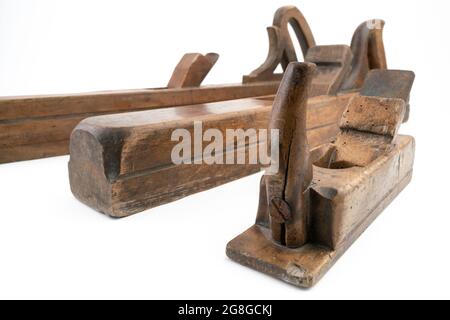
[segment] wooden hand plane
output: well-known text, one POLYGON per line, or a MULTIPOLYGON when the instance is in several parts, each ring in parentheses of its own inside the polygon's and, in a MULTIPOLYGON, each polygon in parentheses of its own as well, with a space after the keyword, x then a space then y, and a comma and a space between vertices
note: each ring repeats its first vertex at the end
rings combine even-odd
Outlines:
MULTIPOLYGON (((309 142, 312 147, 328 142, 335 137, 339 130, 338 122, 347 103, 361 88, 362 78, 373 68, 386 69, 386 62, 382 38, 382 22, 378 28, 369 28, 369 23, 364 23, 356 30, 351 45, 318 46, 304 17, 296 7, 281 7, 275 14, 273 25, 268 28, 270 45, 267 60, 258 68, 243 79, 241 96, 253 94, 253 96, 241 100, 236 93, 234 99, 225 99, 224 88, 209 88, 188 89, 193 101, 185 106, 87 118, 74 129, 71 138, 69 171, 72 192, 80 201, 101 212, 114 217, 124 217, 225 183, 259 171, 260 165, 181 164, 175 166, 171 160, 171 151, 176 143, 171 140, 171 133, 178 128, 184 128, 194 135, 194 121, 202 121, 204 129, 214 128, 224 133, 228 129, 267 128, 273 102, 274 94, 262 95, 268 84, 279 84, 282 74, 274 74, 275 68, 280 64, 284 70, 291 61, 298 61, 288 31, 288 25, 292 25, 307 62, 315 63, 317 67, 311 78, 311 87, 308 97, 308 115, 307 126, 309 142), (205 103, 206 91, 219 95, 218 102, 205 103), (259 89, 250 93, 249 85, 259 89)), ((203 75, 208 68, 201 65, 211 66, 217 58, 214 54, 203 57, 192 55, 187 57, 180 63, 170 84, 179 86, 187 81, 191 84, 199 84, 203 76, 197 76, 190 69, 199 69, 203 75)), ((179 102, 179 94, 172 97, 179 102)), ((257 140, 256 144, 260 145, 266 142, 257 140)), ((244 152, 254 146, 246 146, 244 152)))
POLYGON ((244 78, 242 83, 201 86, 202 81, 217 61, 219 55, 212 53, 204 55, 196 53, 186 54, 178 64, 167 86, 163 88, 128 90, 73 94, 8 97, 0 97, 0 163, 4 163, 69 154, 69 140, 72 131, 80 121, 93 116, 185 106, 272 95, 276 93, 281 76, 272 74, 279 63, 285 68, 288 62, 298 61, 287 28, 290 23, 294 28, 303 52, 308 52, 307 59, 322 66, 322 70, 317 76, 316 95, 326 95, 360 88, 361 79, 370 69, 387 67, 382 38, 382 28, 368 28, 365 22, 356 31, 350 48, 346 46, 316 46, 312 33, 305 19, 296 7, 283 7, 276 12, 273 26, 269 28, 270 49, 267 61, 259 68, 244 78))
POLYGON ((410 181, 412 176, 415 144, 413 137, 397 135, 407 109, 407 102, 415 75, 408 71, 382 70, 371 71, 366 78, 361 92, 349 101, 340 121, 340 131, 335 140, 310 150, 306 128, 307 100, 316 66, 308 63, 291 63, 285 73, 273 106, 269 127, 279 131, 279 171, 274 174, 266 174, 261 180, 259 206, 255 225, 227 244, 227 254, 232 260, 300 287, 312 287, 370 224, 379 215, 410 181))

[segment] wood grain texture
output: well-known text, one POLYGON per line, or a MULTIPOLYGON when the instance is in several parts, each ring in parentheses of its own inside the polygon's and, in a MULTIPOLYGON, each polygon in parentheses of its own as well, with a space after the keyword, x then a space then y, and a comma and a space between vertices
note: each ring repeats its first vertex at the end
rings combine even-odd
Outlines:
POLYGON ((350 47, 343 45, 329 45, 327 46, 316 46, 309 49, 305 58, 305 62, 314 63, 316 67, 315 75, 312 80, 312 85, 309 94, 310 96, 323 95, 329 95, 334 94, 340 90, 340 88, 348 75, 350 74, 351 70, 352 53, 350 47))
POLYGON ((317 72, 321 74, 321 77, 316 77, 316 81, 322 77, 325 85, 320 94, 334 94, 339 90, 343 91, 354 90, 361 87, 368 72, 374 69, 387 69, 387 65, 382 34, 385 22, 381 20, 369 20, 363 23, 355 30, 350 47, 344 45, 334 46, 317 46, 311 30, 304 16, 296 7, 289 6, 279 8, 275 14, 273 25, 267 28, 269 43, 269 48, 267 57, 263 64, 249 74, 243 77, 244 83, 272 80, 280 80, 284 74, 275 73, 276 68, 280 65, 284 72, 290 62, 299 62, 288 29, 288 25, 292 27, 306 62, 312 62, 319 65, 317 72), (330 86, 331 82, 335 86, 330 86), (332 70, 335 72, 326 72, 332 70))
POLYGON ((305 18, 298 8, 291 6, 282 6, 275 13, 273 21, 273 25, 267 28, 269 43, 269 48, 267 57, 263 64, 249 74, 243 77, 243 82, 246 83, 273 80, 281 80, 282 74, 278 74, 274 73, 276 69, 280 64, 284 72, 290 62, 298 61, 294 45, 288 27, 292 28, 304 56, 306 56, 309 49, 317 44, 316 43, 313 34, 305 18))
MULTIPOLYGON (((310 151, 303 146, 302 153, 289 147, 286 152, 280 152, 280 177, 267 174, 261 180, 259 206, 255 225, 231 241, 227 247, 227 255, 235 261, 300 287, 312 287, 382 211, 411 180, 414 161, 415 143, 413 137, 397 135, 398 129, 404 119, 406 101, 400 97, 409 97, 409 92, 405 92, 405 88, 411 88, 411 72, 398 71, 396 78, 393 73, 385 70, 367 77, 365 87, 371 89, 364 92, 384 94, 381 96, 365 96, 357 94, 349 102, 340 122, 340 131, 334 141, 319 146, 310 151), (280 227, 280 221, 272 212, 277 209, 290 212, 284 215, 286 225, 296 214, 304 219, 302 227, 290 231, 298 233, 293 238, 304 240, 296 242, 280 241, 280 236, 288 238, 289 229, 280 227), (274 184, 278 193, 286 195, 295 191, 293 196, 283 198, 284 203, 274 207, 271 203, 274 184), (314 163, 311 180, 300 178, 309 175, 310 169, 304 165, 310 161, 314 163), (291 169, 291 163, 298 163, 293 169, 297 174, 289 175, 285 168, 291 169)), ((305 64, 296 64, 296 69, 289 67, 282 81, 277 99, 287 110, 290 105, 301 106, 305 98, 301 95, 289 94, 299 81, 291 76, 292 70, 301 70, 309 67, 305 64)), ((281 113, 273 113, 271 121, 296 125, 289 128, 289 132, 296 132, 296 137, 305 136, 306 130, 301 120, 291 121, 302 117, 292 111, 281 113)), ((290 145, 294 135, 283 135, 279 145, 290 145)), ((304 77, 302 82, 306 83, 308 73, 296 72, 304 77)))
POLYGON ((274 241, 289 247, 297 247, 306 243, 307 237, 308 205, 309 191, 305 189, 311 183, 312 175, 312 165, 309 155, 310 148, 307 137, 307 108, 308 92, 311 87, 313 76, 316 66, 309 63, 297 64, 291 63, 287 69, 274 102, 272 113, 269 122, 269 129, 279 131, 279 168, 276 174, 267 175, 265 180, 268 209, 271 219, 271 228, 274 241), (299 193, 303 195, 298 197, 299 193))
MULTIPOLYGON (((299 248, 287 250, 280 246, 273 243, 269 229, 263 226, 256 224, 240 235, 228 243, 226 251, 228 257, 244 266, 248 267, 271 276, 298 287, 305 288, 310 288, 314 286, 339 259, 346 251, 384 210, 400 193, 410 182, 412 178, 412 172, 409 172, 405 177, 396 184, 394 188, 385 193, 383 198, 358 225, 357 224, 344 243, 335 250, 319 244, 309 243, 299 248)), ((327 232, 329 226, 327 223, 322 231, 327 232)))
POLYGON ((168 88, 177 88, 196 87, 200 86, 203 81, 211 69, 217 61, 219 57, 219 55, 215 53, 209 53, 205 55, 197 53, 188 53, 190 54, 185 54, 179 63, 176 67, 168 84, 168 88))
POLYGON ((67 154, 70 136, 71 132, 80 121, 88 117, 107 114, 181 106, 250 97, 263 96, 276 93, 279 82, 265 82, 265 83, 207 86, 198 88, 150 89, 117 91, 82 94, 18 97, 0 97, 0 163, 4 163, 67 154))
POLYGON ((306 59, 318 65, 313 95, 335 94, 339 91, 358 90, 365 75, 370 69, 386 67, 382 35, 382 31, 376 23, 363 23, 355 34, 351 47, 354 59, 350 59, 347 46, 317 46, 310 28, 302 13, 295 7, 289 6, 278 9, 275 14, 272 26, 268 28, 270 46, 267 59, 262 66, 243 79, 244 84, 199 87, 201 83, 218 59, 218 55, 213 53, 204 55, 195 53, 185 55, 178 64, 167 87, 156 89, 128 90, 78 94, 13 97, 0 97, 0 104, 0 149, 0 163, 4 163, 67 154, 70 133, 79 121, 88 117, 100 115, 204 103, 275 94, 282 75, 273 73, 279 63, 285 69, 288 63, 297 59, 293 43, 288 31, 288 24, 292 27, 306 59))
POLYGON ((383 30, 385 23, 383 20, 369 20, 363 23, 355 30, 351 43, 351 48, 353 55, 351 73, 342 86, 340 90, 349 90, 359 88, 363 85, 366 76, 369 71, 373 69, 387 70, 387 63, 383 40, 383 30))
POLYGON ((407 122, 409 118, 410 108, 409 102, 411 89, 416 75, 412 71, 394 70, 381 70, 371 70, 368 74, 363 86, 360 92, 362 96, 371 97, 377 97, 396 98, 404 100, 406 103, 406 108, 403 122, 407 122))
MULTIPOLYGON (((203 121, 203 129, 215 128, 223 132, 227 129, 267 128, 274 96, 252 98, 198 105, 195 105, 89 118, 81 122, 73 132, 71 141, 69 170, 72 193, 82 202, 99 211, 114 217, 124 217, 222 184, 259 171, 260 165, 198 165, 190 164, 174 165, 171 160, 171 149, 178 143, 170 140, 173 129, 184 128, 192 132, 194 121, 203 121)), ((314 146, 333 139, 338 131, 338 121, 347 103, 354 93, 349 93, 344 95, 315 97, 308 100, 308 124, 310 144, 314 146)), ((245 152, 248 153, 250 146, 246 146, 245 152)))

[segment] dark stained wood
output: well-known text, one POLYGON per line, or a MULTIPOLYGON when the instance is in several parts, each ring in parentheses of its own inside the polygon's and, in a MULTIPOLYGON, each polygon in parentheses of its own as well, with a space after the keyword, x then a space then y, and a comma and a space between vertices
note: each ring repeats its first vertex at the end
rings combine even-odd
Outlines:
POLYGON ((311 30, 302 13, 297 8, 290 6, 279 8, 275 15, 273 26, 267 28, 269 39, 269 51, 265 62, 259 67, 243 78, 244 83, 273 80, 281 80, 283 74, 274 73, 276 69, 280 64, 284 71, 289 63, 298 61, 287 27, 290 23, 296 35, 306 62, 322 62, 322 67, 325 67, 325 61, 331 60, 324 70, 318 69, 325 83, 335 83, 335 87, 329 89, 321 94, 334 94, 339 90, 343 91, 354 90, 361 87, 368 72, 373 69, 387 69, 387 65, 382 35, 384 24, 383 20, 370 20, 363 23, 356 29, 352 39, 350 48, 345 46, 316 46, 311 30), (341 81, 330 81, 336 75, 325 72, 331 67, 341 72, 341 81), (351 66, 347 65, 347 59, 351 59, 351 66), (338 67, 341 62, 341 68, 338 67))
POLYGON ((292 28, 299 43, 303 54, 305 56, 310 48, 316 45, 316 43, 312 32, 305 18, 298 8, 294 6, 284 6, 276 10, 273 21, 273 26, 278 28, 284 44, 284 51, 282 61, 283 68, 286 69, 288 64, 293 61, 298 61, 293 43, 288 29, 289 24, 292 28))
POLYGON ((310 48, 316 45, 312 32, 305 18, 298 8, 291 6, 285 6, 278 9, 274 16, 273 25, 267 28, 269 40, 269 51, 265 62, 259 67, 248 75, 243 77, 243 83, 273 80, 281 80, 282 74, 274 74, 275 70, 280 63, 284 71, 288 64, 294 61, 298 61, 294 46, 289 32, 288 27, 290 25, 294 31, 301 48, 304 57, 310 48))
POLYGON ((407 102, 404 122, 408 121, 410 109, 409 102, 411 89, 416 75, 412 72, 407 72, 399 70, 372 70, 367 74, 367 79, 361 89, 361 95, 366 96, 379 96, 391 98, 399 98, 407 102))
POLYGON ((327 46, 316 46, 309 49, 305 58, 305 62, 315 63, 316 67, 315 75, 312 79, 311 91, 309 93, 310 96, 323 95, 329 95, 336 94, 351 71, 352 54, 349 47, 344 45, 329 45, 327 46))
MULTIPOLYGON (((171 151, 178 142, 171 141, 171 135, 174 129, 185 128, 192 132, 194 121, 202 120, 204 129, 215 128, 223 132, 227 129, 267 128, 273 101, 273 96, 252 98, 199 105, 195 105, 89 118, 81 122, 73 132, 70 144, 70 159, 69 168, 71 188, 75 196, 81 201, 91 207, 110 216, 123 217, 214 187, 259 171, 260 165, 225 165, 189 164, 173 165, 171 158, 171 151)), ((315 97, 308 100, 308 135, 311 145, 315 146, 334 138, 339 129, 338 122, 347 103, 355 93, 349 93, 344 95, 315 97)), ((250 146, 246 146, 245 152, 249 151, 250 146)), ((236 153, 236 147, 231 148, 236 153)), ((266 141, 259 141, 260 145, 266 141)))
POLYGON ((414 159, 415 144, 413 137, 398 135, 398 130, 404 119, 407 103, 404 97, 409 97, 408 88, 411 89, 413 74, 407 71, 379 71, 367 77, 364 87, 370 96, 358 94, 350 99, 340 121, 340 131, 334 141, 318 146, 310 152, 304 141, 306 132, 304 124, 305 98, 303 94, 295 94, 299 83, 308 83, 308 77, 312 77, 307 64, 291 64, 285 74, 274 105, 284 112, 274 112, 270 121, 281 124, 285 127, 280 139, 281 151, 279 175, 265 175, 261 180, 259 206, 255 225, 227 244, 227 255, 237 262, 299 287, 312 287, 402 190, 411 181, 414 159), (300 141, 303 147, 298 149, 286 146, 294 145, 293 141, 300 141), (289 229, 287 225, 301 221, 300 227, 289 229), (375 92, 383 95, 374 96, 375 92), (274 196, 277 201, 273 204, 274 196))
MULTIPOLYGON (((266 128, 272 101, 271 97, 257 99, 251 98, 200 106, 193 105, 158 111, 99 117, 83 121, 72 134, 70 170, 72 192, 82 201, 95 209, 112 216, 123 217, 253 173, 260 170, 260 166, 250 165, 243 166, 217 165, 192 166, 184 165, 173 167, 170 158, 171 151, 175 143, 171 142, 169 133, 180 126, 192 129, 193 120, 202 120, 206 127, 215 127, 223 131, 227 128, 266 128), (210 108, 221 111, 209 113, 210 108), (250 104, 251 112, 247 109, 250 104)), ((273 26, 268 28, 270 45, 269 56, 264 64, 244 79, 244 83, 265 83, 279 80, 281 76, 272 74, 279 63, 285 68, 289 62, 297 59, 287 27, 291 24, 307 61, 316 64, 314 74, 305 78, 311 85, 300 84, 297 89, 305 97, 308 88, 309 101, 302 101, 308 105, 307 122, 309 143, 314 146, 333 139, 339 130, 338 123, 342 115, 342 107, 356 92, 337 95, 350 73, 367 74, 369 67, 352 71, 353 57, 352 51, 362 42, 353 41, 352 48, 344 45, 317 46, 307 23, 300 11, 294 7, 281 7, 275 14, 273 26)), ((302 216, 301 211, 296 209, 293 222, 283 223, 278 222, 278 241, 294 246, 307 241, 307 234, 297 231, 307 228, 309 218, 302 216)), ((187 55, 175 71, 173 79, 181 83, 198 62, 206 58, 200 55, 187 55)), ((286 215, 290 216, 282 196, 277 195, 272 203, 280 218, 286 215)), ((358 57, 378 61, 370 56, 368 43, 367 48, 357 51, 358 57)), ((369 44, 373 32, 361 35, 359 30, 357 39, 366 39, 369 44)), ((296 147, 300 150, 308 149, 301 143, 295 142, 296 147)), ((384 67, 381 63, 366 64, 371 67, 384 67)), ((203 62, 203 70, 208 70, 207 63, 203 62)), ((299 201, 297 206, 302 206, 305 201, 299 201)))
POLYGON ((368 20, 360 25, 356 30, 351 41, 351 49, 353 54, 352 69, 351 73, 345 81, 340 90, 350 90, 361 87, 369 70, 376 69, 387 70, 387 64, 383 40, 383 30, 385 22, 381 20, 368 20))
POLYGON ((285 45, 282 41, 279 28, 273 26, 267 28, 269 43, 269 47, 268 54, 265 61, 258 68, 253 71, 248 75, 243 76, 243 83, 249 83, 263 81, 280 81, 282 77, 282 73, 275 73, 276 69, 281 62, 283 58, 284 49, 285 45))

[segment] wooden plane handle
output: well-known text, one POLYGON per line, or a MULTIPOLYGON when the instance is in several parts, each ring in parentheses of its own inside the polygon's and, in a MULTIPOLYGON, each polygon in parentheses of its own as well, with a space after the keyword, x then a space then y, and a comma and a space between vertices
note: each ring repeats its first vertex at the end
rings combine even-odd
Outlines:
POLYGON ((272 80, 277 80, 281 79, 282 75, 274 74, 275 70, 280 63, 284 71, 289 63, 298 61, 294 46, 289 32, 288 27, 290 25, 294 31, 301 48, 304 57, 310 48, 316 45, 313 34, 305 18, 298 8, 294 6, 285 6, 278 9, 274 15, 273 26, 267 28, 269 39, 269 53, 264 63, 259 67, 248 75, 243 78, 243 83, 272 80))
POLYGON ((351 43, 351 47, 353 55, 352 68, 351 73, 342 87, 341 90, 351 90, 361 88, 368 72, 373 69, 387 69, 387 64, 382 34, 385 23, 383 20, 372 19, 360 24, 354 33, 351 43))
POLYGON ((283 6, 276 11, 273 22, 273 25, 280 28, 281 34, 284 44, 284 54, 281 62, 284 70, 285 70, 290 62, 294 62, 298 60, 292 40, 287 26, 290 25, 294 31, 301 48, 304 57, 306 56, 308 49, 316 45, 316 43, 313 34, 305 18, 298 8, 294 6, 283 6))
POLYGON ((178 88, 195 87, 199 87, 205 78, 217 61, 219 57, 219 55, 215 53, 209 53, 205 55, 198 53, 189 53, 184 55, 176 67, 168 84, 168 88, 178 88))
POLYGON ((308 94, 316 66, 311 63, 290 63, 285 73, 273 105, 272 113, 269 123, 269 130, 275 129, 279 131, 279 169, 277 174, 271 175, 266 175, 267 196, 271 221, 272 236, 274 240, 289 247, 299 247, 307 242, 307 228, 309 212, 308 189, 312 179, 312 164, 310 158, 306 127, 307 105, 308 94))

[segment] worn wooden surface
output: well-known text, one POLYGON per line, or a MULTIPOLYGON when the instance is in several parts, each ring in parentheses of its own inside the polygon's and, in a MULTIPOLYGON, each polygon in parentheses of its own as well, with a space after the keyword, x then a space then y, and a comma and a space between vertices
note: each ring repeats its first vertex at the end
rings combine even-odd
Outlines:
POLYGON ((371 69, 379 69, 383 70, 387 69, 387 63, 383 40, 383 30, 385 22, 381 20, 368 20, 360 25, 356 30, 351 41, 351 48, 353 55, 351 73, 346 80, 340 90, 349 90, 359 88, 363 85, 366 75, 371 69))
POLYGON ((403 120, 404 122, 408 121, 409 117, 410 108, 409 104, 410 94, 415 77, 414 72, 407 72, 400 70, 372 70, 367 74, 367 78, 360 92, 362 96, 373 97, 377 97, 398 98, 403 100, 407 103, 406 106, 405 115, 403 120))
MULTIPOLYGON (((400 71, 395 78, 390 71, 381 71, 376 75, 367 77, 365 86, 368 91, 383 93, 383 96, 365 96, 358 94, 350 100, 340 122, 340 131, 334 141, 314 148, 312 152, 292 150, 281 161, 290 166, 293 157, 303 157, 295 161, 301 164, 293 167, 294 173, 284 175, 281 192, 284 197, 284 206, 276 206, 291 214, 284 214, 282 237, 291 238, 287 226, 294 221, 296 214, 304 219, 302 227, 292 231, 301 239, 297 244, 279 240, 280 219, 274 217, 270 190, 279 185, 277 176, 265 175, 262 179, 256 224, 228 244, 227 255, 235 261, 300 287, 312 287, 370 224, 411 180, 414 160, 415 143, 413 137, 396 135, 403 120, 406 110, 405 87, 411 88, 414 75, 410 72, 400 71), (311 170, 303 165, 309 161, 313 161, 312 179, 302 179, 311 170), (388 90, 385 84, 391 80, 393 85, 388 90), (290 197, 291 190, 295 190, 296 195, 290 197)), ((301 71, 309 66, 298 64, 289 67, 281 84, 285 89, 278 92, 286 96, 275 101, 284 102, 284 107, 293 104, 305 109, 302 95, 293 101, 287 98, 299 81, 292 81, 293 75, 308 77, 309 73, 301 71)), ((290 110, 279 121, 285 123, 295 115, 296 125, 291 132, 304 131, 302 112, 290 110)), ((284 142, 289 145, 293 140, 293 136, 283 136, 284 142)))
MULTIPOLYGON (((371 171, 366 174, 360 174, 363 170, 359 168, 359 172, 346 180, 341 180, 339 192, 346 188, 345 183, 351 183, 352 190, 356 190, 362 186, 372 186, 371 190, 364 187, 364 191, 370 194, 370 200, 366 202, 362 197, 358 203, 358 207, 353 210, 354 198, 362 194, 344 194, 346 205, 352 208, 345 217, 345 224, 353 222, 355 224, 349 233, 345 233, 345 241, 341 243, 334 249, 323 244, 330 244, 333 240, 329 235, 340 229, 339 216, 325 210, 336 202, 324 202, 319 200, 326 191, 331 196, 335 189, 324 189, 324 185, 317 185, 314 189, 312 197, 312 212, 314 228, 311 233, 314 240, 299 248, 291 249, 275 244, 272 239, 270 229, 257 223, 227 245, 227 255, 236 262, 272 276, 299 287, 310 287, 317 283, 322 277, 357 239, 376 218, 397 196, 411 181, 414 152, 414 141, 412 137, 406 136, 399 136, 399 142, 391 152, 373 163, 371 171), (400 169, 401 175, 395 175, 395 169, 400 169), (321 196, 316 190, 322 193, 321 196), (390 173, 387 177, 386 172, 390 173)), ((319 173, 321 168, 314 166, 314 183, 320 183, 319 173)), ((357 172, 358 168, 354 168, 353 172, 357 172)), ((323 175, 329 176, 329 172, 323 175)), ((338 175, 336 179, 342 179, 338 175)))
POLYGON ((279 63, 285 68, 289 62, 298 60, 288 30, 288 24, 292 27, 306 59, 319 65, 311 95, 335 94, 339 91, 351 91, 359 88, 363 78, 370 69, 386 67, 384 52, 380 28, 370 29, 367 23, 362 25, 355 34, 351 47, 355 59, 351 59, 348 46, 316 46, 313 35, 302 13, 296 7, 288 6, 279 9, 275 14, 273 26, 268 28, 270 43, 269 55, 265 63, 259 68, 244 78, 244 84, 198 87, 218 59, 218 54, 203 55, 194 53, 185 55, 178 64, 166 88, 102 92, 94 93, 44 96, 4 97, 0 98, 0 163, 4 163, 67 154, 70 133, 79 122, 87 117, 99 115, 204 103, 275 94, 282 74, 273 75, 275 69, 279 63))
POLYGON ((195 87, 199 87, 211 69, 217 61, 219 57, 219 55, 215 53, 209 53, 205 55, 197 53, 192 53, 188 54, 185 54, 179 63, 176 67, 170 80, 168 84, 168 88, 178 88, 195 87))
POLYGON ((309 155, 310 148, 307 137, 307 108, 308 92, 311 85, 316 66, 312 64, 291 64, 287 70, 275 99, 269 123, 269 129, 276 129, 279 133, 279 168, 278 173, 266 176, 266 190, 265 195, 267 199, 273 240, 278 243, 290 247, 297 247, 307 242, 306 234, 308 217, 304 216, 310 203, 305 199, 309 198, 309 190, 298 190, 304 186, 309 186, 312 178, 312 164, 309 155))
POLYGON ((344 45, 330 45, 326 46, 316 46, 309 49, 305 58, 305 62, 314 63, 316 66, 315 74, 312 79, 312 83, 309 95, 311 96, 336 94, 340 89, 343 83, 350 73, 351 71, 352 54, 349 47, 344 45))
MULTIPOLYGON (((237 128, 267 128, 272 98, 262 98, 230 101, 206 106, 190 106, 173 108, 169 111, 136 113, 101 117, 82 122, 75 130, 71 143, 71 162, 70 169, 72 190, 79 199, 94 208, 112 216, 126 216, 247 175, 259 170, 259 166, 226 165, 218 166, 181 166, 173 167, 169 158, 174 143, 166 143, 171 140, 166 134, 180 125, 176 120, 191 121, 180 123, 184 126, 192 126, 193 120, 202 120, 207 127, 215 127, 221 130, 237 128), (98 175, 86 175, 86 168, 95 168, 95 172, 102 172, 110 180, 97 183, 98 175), (88 154, 101 154, 101 160, 94 161, 85 154, 85 148, 89 148, 88 154), (212 107, 220 111, 222 115, 218 120, 217 114, 207 114, 212 107), (133 183, 139 180, 142 186, 138 191, 133 183), (251 118, 247 114, 249 105, 252 105, 251 118), (117 122, 122 124, 121 130, 116 129, 117 122), (87 141, 93 136, 96 143, 87 141), (162 180, 162 184, 155 184, 158 179, 162 180), (162 114, 172 114, 167 118, 162 114), (177 118, 181 113, 184 119, 177 118), (97 127, 101 122, 101 130, 97 127), (164 172, 160 168, 168 168, 164 172)), ((338 122, 342 113, 341 107, 355 92, 338 95, 338 91, 351 72, 352 54, 350 47, 341 45, 327 46, 316 46, 310 30, 302 14, 294 7, 283 7, 275 13, 274 26, 268 34, 275 35, 276 53, 279 60, 270 62, 285 64, 297 57, 287 30, 288 23, 292 24, 306 56, 306 60, 315 64, 314 71, 308 79, 312 85, 300 84, 297 88, 305 98, 309 96, 311 101, 303 103, 308 104, 308 138, 312 146, 328 141, 338 132, 338 122)), ((205 56, 189 55, 184 58, 174 74, 174 79, 185 79, 188 72, 185 64, 193 68, 197 60, 206 60, 205 56)), ((276 80, 269 75, 272 71, 272 64, 261 69, 263 76, 256 71, 254 81, 276 80), (270 71, 266 78, 264 68, 270 71)), ((282 240, 296 244, 303 241, 296 232, 288 232, 292 236, 282 240)), ((298 223, 292 223, 292 228, 306 228, 305 219, 298 219, 298 223)), ((297 148, 304 149, 304 144, 297 144, 297 148)))
POLYGON ((281 65, 284 71, 290 62, 298 61, 294 46, 287 27, 290 25, 294 31, 298 42, 304 56, 306 56, 309 49, 316 45, 313 34, 305 18, 298 8, 291 6, 285 6, 278 9, 274 16, 273 25, 267 28, 269 39, 269 48, 268 55, 264 63, 259 67, 248 75, 243 77, 243 82, 246 83, 252 82, 281 80, 282 74, 275 74, 274 72, 278 65, 281 65))
MULTIPOLYGON (((193 121, 203 121, 203 129, 214 128, 221 130, 239 128, 267 128, 272 106, 273 96, 204 104, 90 118, 80 123, 72 134, 69 170, 72 191, 77 198, 96 210, 115 217, 122 217, 145 210, 259 171, 260 165, 174 165, 171 160, 171 150, 177 142, 171 141, 172 130, 179 128, 184 128, 193 131, 193 121)), ((315 146, 332 139, 338 131, 338 121, 348 101, 355 93, 336 96, 322 96, 309 99, 308 135, 311 145, 315 146)))
POLYGON ((71 132, 80 121, 91 116, 170 107, 235 99, 249 97, 262 96, 275 93, 278 87, 279 82, 265 82, 263 83, 209 86, 197 88, 149 89, 102 92, 86 94, 16 97, 0 97, 0 163, 4 163, 68 154, 69 150, 69 141, 71 132))
POLYGON ((283 74, 274 72, 280 64, 284 72, 289 63, 298 61, 294 47, 288 31, 289 24, 294 31, 306 62, 316 63, 316 57, 320 56, 322 67, 335 72, 321 72, 321 66, 317 71, 322 73, 323 82, 328 85, 333 82, 329 79, 337 76, 336 71, 340 72, 343 81, 335 82, 335 87, 323 87, 321 94, 333 94, 339 90, 343 91, 354 90, 361 87, 368 72, 374 69, 387 69, 387 65, 383 39, 384 20, 369 20, 364 22, 355 30, 350 47, 344 45, 334 46, 317 46, 311 30, 304 16, 295 6, 285 6, 277 10, 274 18, 273 25, 267 28, 269 43, 269 48, 267 57, 263 64, 249 74, 243 77, 243 83, 273 80, 281 80, 283 74), (350 59, 350 66, 346 61, 350 59))

